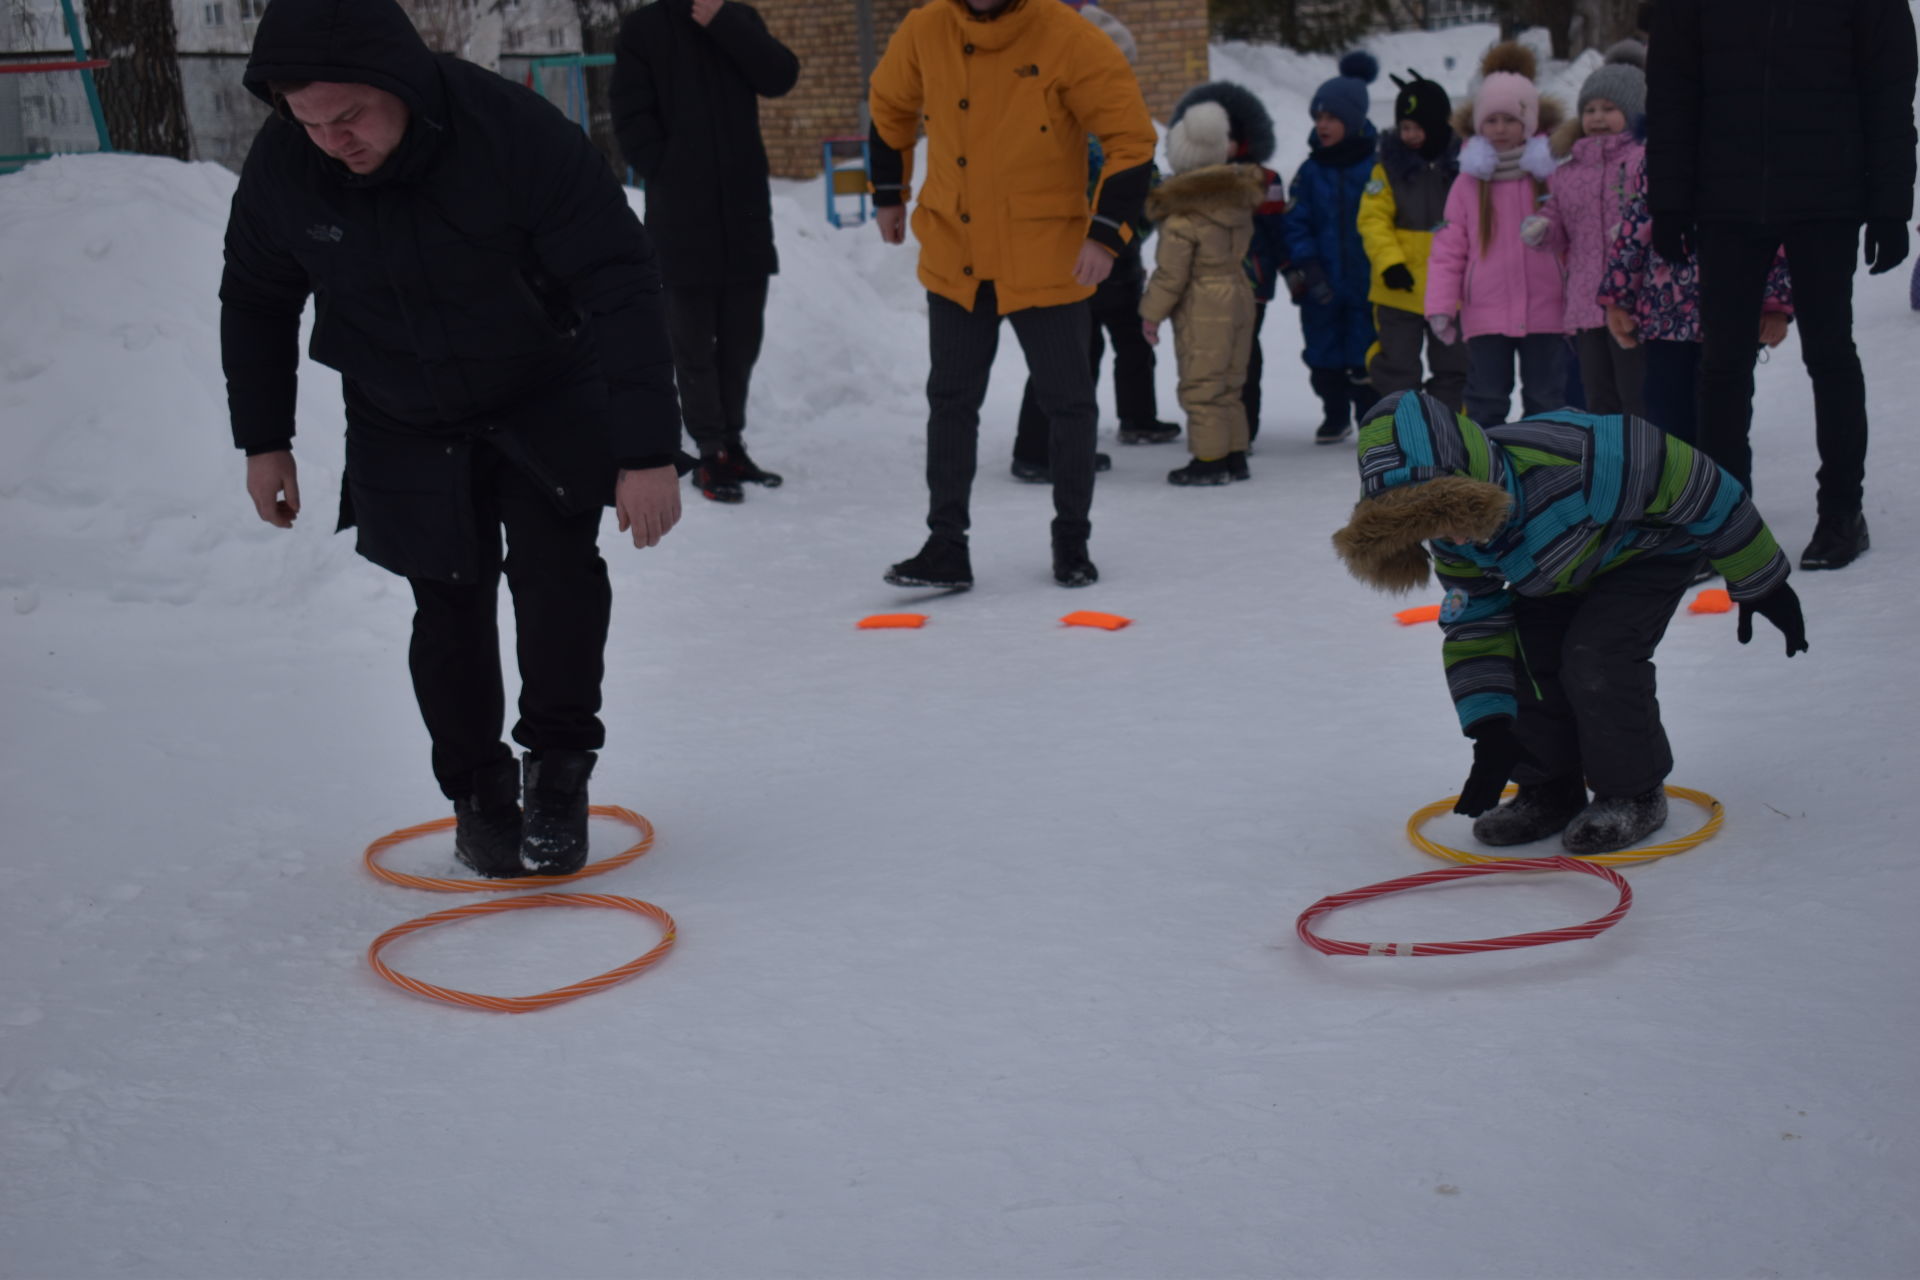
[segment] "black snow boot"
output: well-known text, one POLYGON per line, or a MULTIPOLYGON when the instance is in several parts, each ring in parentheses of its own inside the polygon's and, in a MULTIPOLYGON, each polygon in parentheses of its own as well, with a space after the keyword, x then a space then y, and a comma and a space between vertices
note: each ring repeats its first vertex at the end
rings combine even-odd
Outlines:
POLYGON ((1845 516, 1824 516, 1818 521, 1814 535, 1801 555, 1799 567, 1804 570, 1837 569, 1850 564, 1871 546, 1864 514, 1856 512, 1845 516))
POLYGON ((1056 537, 1053 541, 1053 571, 1056 582, 1065 587, 1083 587, 1098 582, 1098 571, 1089 557, 1086 538, 1056 537))
MULTIPOLYGON (((1025 483, 1040 484, 1052 484, 1051 464, 1035 462, 1015 457, 1012 462, 1010 470, 1013 477, 1025 483)), ((1095 473, 1111 471, 1113 458, 1105 452, 1095 452, 1095 473)))
POLYGON ((1229 457, 1212 460, 1193 459, 1184 467, 1170 472, 1167 477, 1168 483, 1181 487, 1212 486, 1229 484, 1233 478, 1229 457))
POLYGON ((526 874, 520 855, 523 825, 520 804, 519 763, 509 758, 474 772, 471 796, 455 801, 456 824, 455 851, 457 860, 480 876, 491 879, 519 877, 526 874))
POLYGON ((1581 780, 1574 778, 1521 787, 1513 798, 1477 818, 1472 827, 1474 837, 1482 844, 1501 847, 1531 843, 1561 832, 1587 804, 1587 793, 1581 780))
POLYGON ((1657 787, 1633 797, 1597 797, 1568 824, 1561 840, 1568 853, 1576 855, 1593 855, 1615 852, 1635 845, 1662 827, 1668 816, 1667 799, 1663 787, 1657 787))
POLYGON ((750 457, 743 443, 735 438, 722 446, 719 455, 728 473, 736 485, 743 483, 753 483, 768 488, 776 488, 782 485, 784 476, 763 469, 756 465, 750 457))
POLYGON ((893 565, 884 576, 885 581, 894 586, 963 590, 968 589, 974 584, 967 544, 931 536, 916 556, 893 565))
POLYGON ((1177 424, 1154 420, 1140 421, 1121 421, 1116 435, 1120 444, 1130 445, 1167 443, 1178 439, 1182 428, 1177 424))
POLYGON ((589 803, 587 783, 597 758, 594 752, 552 749, 527 753, 525 760, 525 820, 520 855, 529 873, 543 875, 569 875, 580 870, 587 860, 589 803))
POLYGON ((723 449, 712 454, 704 454, 693 473, 694 482, 704 497, 717 503, 736 504, 743 502, 744 493, 723 449))
POLYGON ((1246 451, 1232 451, 1227 455, 1226 460, 1230 476, 1233 481, 1242 481, 1250 479, 1250 471, 1246 451))

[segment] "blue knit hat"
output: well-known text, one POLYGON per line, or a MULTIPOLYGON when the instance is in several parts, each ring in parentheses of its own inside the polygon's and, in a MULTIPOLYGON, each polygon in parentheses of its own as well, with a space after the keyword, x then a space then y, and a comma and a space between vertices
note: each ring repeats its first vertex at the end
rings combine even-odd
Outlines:
POLYGON ((1340 120, 1351 137, 1365 132, 1370 102, 1369 86, 1379 75, 1379 63, 1374 56, 1364 51, 1354 51, 1344 56, 1339 63, 1340 74, 1319 87, 1311 101, 1310 112, 1316 116, 1324 112, 1340 120))

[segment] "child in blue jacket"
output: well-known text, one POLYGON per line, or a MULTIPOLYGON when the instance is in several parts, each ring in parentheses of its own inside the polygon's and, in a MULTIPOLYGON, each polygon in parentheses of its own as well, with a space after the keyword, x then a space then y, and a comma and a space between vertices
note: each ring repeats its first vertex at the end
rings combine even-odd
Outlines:
POLYGON ((1354 421, 1374 400, 1365 364, 1376 336, 1370 307, 1371 269, 1357 226, 1360 204, 1375 165, 1377 131, 1368 119, 1369 85, 1378 76, 1378 61, 1366 52, 1353 52, 1340 59, 1340 75, 1320 86, 1310 105, 1315 125, 1310 155, 1293 180, 1285 226, 1288 257, 1300 283, 1299 300, 1311 383, 1326 410, 1315 443, 1332 445, 1348 437, 1354 421))

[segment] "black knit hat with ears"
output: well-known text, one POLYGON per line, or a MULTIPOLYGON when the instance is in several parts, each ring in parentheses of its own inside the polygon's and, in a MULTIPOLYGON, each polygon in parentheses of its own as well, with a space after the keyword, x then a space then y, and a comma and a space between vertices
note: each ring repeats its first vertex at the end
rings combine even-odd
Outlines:
POLYGON ((1398 89, 1395 104, 1395 121, 1411 120, 1420 126, 1430 139, 1444 138, 1450 130, 1449 120, 1453 109, 1449 96, 1442 86, 1425 78, 1416 70, 1409 68, 1407 80, 1395 75, 1390 77, 1398 89))

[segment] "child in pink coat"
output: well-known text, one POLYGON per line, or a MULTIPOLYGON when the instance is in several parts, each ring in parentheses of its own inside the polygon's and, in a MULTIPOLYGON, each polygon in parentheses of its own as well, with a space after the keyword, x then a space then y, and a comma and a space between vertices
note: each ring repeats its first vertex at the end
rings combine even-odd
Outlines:
POLYGON ((1574 335, 1589 412, 1644 416, 1645 351, 1620 345, 1609 332, 1605 311, 1597 300, 1613 238, 1621 222, 1629 187, 1644 155, 1644 144, 1631 129, 1645 111, 1645 47, 1628 39, 1608 50, 1607 62, 1588 77, 1580 90, 1577 115, 1552 136, 1552 152, 1565 160, 1549 181, 1550 195, 1542 210, 1522 225, 1522 239, 1537 252, 1562 258, 1566 274, 1565 330, 1574 335))
POLYGON ((1564 404, 1566 296, 1561 265, 1553 254, 1531 251, 1521 238, 1522 225, 1537 212, 1556 166, 1541 127, 1557 126, 1562 113, 1556 102, 1542 99, 1533 81, 1534 54, 1512 42, 1494 47, 1483 62, 1484 79, 1461 124, 1473 135, 1461 150, 1460 165, 1430 257, 1425 311, 1435 336, 1447 344, 1464 335, 1469 349, 1470 370, 1465 396, 1466 414, 1484 427, 1507 422, 1518 360, 1524 412, 1532 416, 1564 404))

